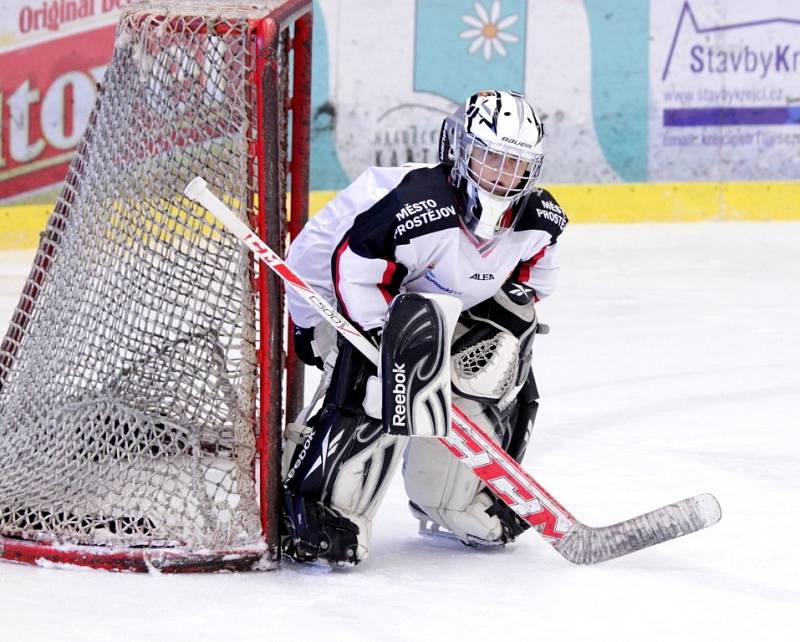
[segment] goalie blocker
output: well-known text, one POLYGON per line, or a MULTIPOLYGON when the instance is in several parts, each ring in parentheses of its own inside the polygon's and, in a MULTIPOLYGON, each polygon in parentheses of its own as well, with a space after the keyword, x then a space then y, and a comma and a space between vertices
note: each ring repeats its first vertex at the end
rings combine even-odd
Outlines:
POLYGON ((450 379, 450 344, 462 303, 456 298, 444 295, 405 293, 397 296, 392 302, 382 336, 381 347, 382 422, 388 433, 409 436, 445 436, 449 433, 451 400, 450 379))

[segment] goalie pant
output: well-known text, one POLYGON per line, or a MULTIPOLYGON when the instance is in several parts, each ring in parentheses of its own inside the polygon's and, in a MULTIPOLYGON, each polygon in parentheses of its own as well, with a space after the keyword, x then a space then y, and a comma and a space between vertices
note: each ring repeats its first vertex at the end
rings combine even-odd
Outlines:
MULTIPOLYGON (((368 378, 376 372, 373 365, 347 343, 340 343, 339 350, 328 355, 327 366, 321 385, 326 388, 322 409, 305 425, 296 422, 288 427, 284 461, 285 552, 301 562, 323 557, 335 563, 356 563, 368 557, 372 521, 405 448, 403 475, 412 513, 418 518, 435 522, 469 545, 497 545, 507 543, 528 526, 487 490, 476 476, 449 453, 439 440, 387 435, 381 421, 366 414, 362 406, 368 378)), ((536 323, 532 302, 515 303, 504 292, 514 287, 511 283, 490 300, 461 315, 456 334, 456 351, 452 357, 454 390, 458 405, 519 462, 524 454, 538 407, 536 386, 529 359, 536 323), (518 345, 517 349, 487 357, 485 345, 518 345), (482 363, 482 367, 465 370, 462 363, 482 363), (477 360, 474 353, 476 347, 483 351, 477 360), (498 387, 498 377, 507 383, 498 387)))

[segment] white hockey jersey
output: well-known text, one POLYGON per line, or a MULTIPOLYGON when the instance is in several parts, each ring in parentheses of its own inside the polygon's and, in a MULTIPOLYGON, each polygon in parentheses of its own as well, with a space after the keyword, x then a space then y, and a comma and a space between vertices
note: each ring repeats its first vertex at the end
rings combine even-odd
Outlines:
MULTIPOLYGON (((451 294, 460 299, 465 309, 493 296, 509 277, 532 288, 538 301, 554 291, 559 266, 556 241, 567 223, 567 217, 547 190, 535 191, 528 199, 513 232, 489 241, 473 236, 461 223, 457 213, 464 204, 460 192, 449 184, 449 166, 411 164, 400 167, 368 169, 309 221, 290 247, 287 258, 289 265, 357 325, 366 330, 382 326, 390 302, 401 291, 451 294)), ((290 315, 297 326, 312 327, 319 322, 318 314, 298 295, 288 289, 287 296, 290 315)))

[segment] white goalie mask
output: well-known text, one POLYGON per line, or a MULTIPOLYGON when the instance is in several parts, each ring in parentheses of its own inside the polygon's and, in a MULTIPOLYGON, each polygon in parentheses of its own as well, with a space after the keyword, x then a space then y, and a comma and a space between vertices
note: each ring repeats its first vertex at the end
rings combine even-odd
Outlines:
POLYGON ((521 209, 511 207, 534 190, 541 172, 543 156, 542 143, 544 128, 532 105, 522 95, 508 91, 482 91, 470 97, 455 113, 444 120, 439 140, 439 160, 452 166, 452 181, 464 190, 466 202, 462 218, 464 224, 474 235, 487 239, 495 238, 513 229, 521 209))

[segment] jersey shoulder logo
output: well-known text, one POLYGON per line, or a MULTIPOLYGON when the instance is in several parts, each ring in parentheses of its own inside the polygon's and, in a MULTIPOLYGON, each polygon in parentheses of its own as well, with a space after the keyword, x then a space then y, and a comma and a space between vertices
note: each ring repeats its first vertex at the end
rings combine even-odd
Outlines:
POLYGON ((486 280, 494 280, 495 278, 493 274, 489 273, 480 273, 476 272, 469 277, 470 279, 483 281, 486 280))
POLYGON ((548 232, 554 241, 566 227, 568 220, 566 214, 551 194, 546 190, 542 189, 533 192, 526 203, 524 211, 516 227, 518 231, 542 230, 548 232))
POLYGON ((458 219, 454 191, 449 183, 449 172, 443 167, 438 165, 433 167, 424 167, 410 171, 393 191, 392 208, 388 213, 394 220, 394 239, 397 244, 408 243, 411 239, 458 226, 458 219))
POLYGON ((558 226, 560 230, 564 229, 567 223, 567 219, 563 211, 554 200, 542 199, 536 209, 536 213, 539 218, 553 223, 558 226))

